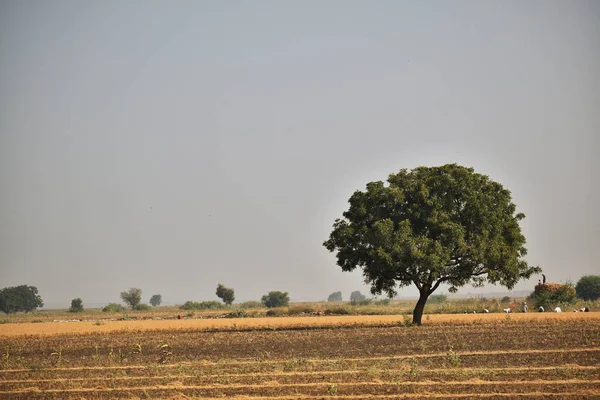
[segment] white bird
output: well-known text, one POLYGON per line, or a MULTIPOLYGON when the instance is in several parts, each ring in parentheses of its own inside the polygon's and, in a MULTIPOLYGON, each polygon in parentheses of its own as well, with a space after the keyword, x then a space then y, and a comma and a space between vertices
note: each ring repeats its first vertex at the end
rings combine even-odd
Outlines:
POLYGON ((488 309, 484 309, 483 312, 485 313, 489 313, 489 310, 488 309))
POLYGON ((511 309, 509 308, 507 308, 505 309, 504 310, 505 313, 510 313, 511 311, 511 309))
POLYGON ((556 307, 554 310, 554 312, 558 313, 562 312, 561 308, 560 307, 556 307))

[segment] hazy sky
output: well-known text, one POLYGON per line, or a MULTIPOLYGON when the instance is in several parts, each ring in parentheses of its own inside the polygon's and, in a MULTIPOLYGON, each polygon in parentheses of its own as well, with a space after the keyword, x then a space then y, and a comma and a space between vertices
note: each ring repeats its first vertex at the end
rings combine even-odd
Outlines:
MULTIPOLYGON (((458 162, 490 176, 512 191, 518 210, 528 216, 522 223, 529 247, 528 261, 543 268, 550 281, 558 282, 600 272, 600 221, 598 180, 600 139, 600 2, 596 1, 149 1, 62 1, 0 0, 0 287, 23 284, 36 285, 48 306, 68 307, 72 298, 81 297, 88 304, 118 301, 120 291, 133 286, 143 289, 145 302, 153 293, 161 293, 165 302, 216 300, 215 289, 219 281, 235 289, 237 300, 257 300, 269 290, 289 291, 292 300, 320 300, 339 289, 347 300, 351 290, 368 292, 360 273, 343 273, 322 244, 353 191, 402 168, 458 162)), ((516 290, 531 290, 537 279, 519 283, 516 290)), ((401 290, 401 296, 416 295, 415 288, 401 290)), ((488 285, 483 291, 502 291, 488 285)))

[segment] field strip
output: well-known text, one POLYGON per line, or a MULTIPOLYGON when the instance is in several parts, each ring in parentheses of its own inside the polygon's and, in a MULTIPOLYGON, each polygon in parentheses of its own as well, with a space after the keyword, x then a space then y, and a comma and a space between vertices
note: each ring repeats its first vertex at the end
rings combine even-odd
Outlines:
MULTIPOLYGON (((241 360, 235 360, 188 362, 183 362, 175 364, 130 365, 108 366, 63 367, 43 369, 46 371, 66 371, 89 370, 112 370, 158 368, 164 369, 173 368, 195 366, 237 365, 260 364, 273 364, 284 363, 294 361, 294 359, 261 360, 251 359, 243 359, 241 360)), ((471 352, 456 352, 456 356, 485 355, 541 354, 558 353, 596 352, 600 351, 600 347, 590 347, 589 348, 559 349, 508 350, 473 351, 471 352)), ((447 357, 448 353, 433 353, 431 354, 418 354, 398 356, 365 357, 353 358, 317 359, 302 359, 302 362, 311 363, 335 363, 343 361, 374 361, 399 360, 417 358, 430 358, 447 357)), ((0 376, 4 373, 31 372, 30 368, 25 369, 4 369, 0 370, 0 376)))
MULTIPOLYGON (((96 388, 58 389, 39 390, 36 388, 13 391, 0 391, 0 395, 14 393, 27 393, 33 391, 37 391, 46 393, 91 392, 103 392, 126 391, 156 389, 170 390, 177 389, 199 390, 208 389, 238 389, 245 388, 252 389, 298 387, 315 387, 328 386, 331 382, 321 382, 317 383, 304 383, 282 384, 277 383, 269 384, 233 384, 193 385, 159 385, 122 388, 96 388)), ((597 385, 600 390, 600 380, 588 380, 570 379, 568 380, 542 380, 520 381, 479 381, 457 382, 453 381, 445 382, 430 381, 404 382, 360 382, 356 383, 352 382, 347 382, 339 383, 340 387, 369 386, 375 387, 382 386, 427 386, 433 385, 456 386, 493 386, 506 385, 511 387, 529 385, 547 385, 574 384, 597 385)))
MULTIPOLYGON (((79 334, 118 332, 126 333, 132 332, 170 330, 177 331, 234 331, 254 329, 303 329, 318 328, 396 326, 404 323, 405 315, 355 315, 350 316, 323 316, 244 318, 209 319, 155 320, 107 321, 99 325, 90 322, 42 323, 9 323, 0 325, 0 337, 5 336, 79 334)), ((438 324, 471 324, 499 322, 509 319, 513 321, 554 321, 577 320, 600 320, 600 312, 576 313, 527 313, 505 314, 498 313, 484 314, 427 314, 426 326, 438 324)))
MULTIPOLYGON (((0 380, 0 384, 29 383, 42 383, 76 381, 122 381, 141 380, 154 378, 167 379, 185 379, 200 378, 204 379, 215 378, 259 377, 311 376, 357 374, 367 373, 372 372, 366 369, 353 369, 355 370, 311 371, 302 371, 298 372, 290 371, 280 371, 258 372, 251 373, 186 375, 182 374, 160 375, 128 376, 106 377, 83 377, 44 379, 4 380, 0 380)), ((519 367, 497 368, 477 368, 427 369, 419 368, 418 374, 438 373, 442 375, 451 375, 462 374, 466 371, 473 373, 515 372, 540 371, 554 371, 558 369, 566 371, 575 371, 579 370, 584 371, 600 371, 600 367, 596 366, 555 366, 551 367, 519 367)), ((395 369, 385 368, 385 369, 374 370, 386 374, 399 374, 408 373, 409 369, 395 369)), ((53 370, 46 370, 50 372, 53 370)))

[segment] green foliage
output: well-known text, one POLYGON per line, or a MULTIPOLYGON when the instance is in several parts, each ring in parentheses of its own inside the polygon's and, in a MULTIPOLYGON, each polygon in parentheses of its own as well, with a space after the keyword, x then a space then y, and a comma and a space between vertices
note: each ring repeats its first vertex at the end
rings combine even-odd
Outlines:
POLYGON ((510 303, 511 301, 511 297, 509 296, 505 296, 501 299, 501 303, 510 303))
POLYGON ((351 313, 351 311, 346 308, 340 307, 334 307, 336 308, 326 309, 324 312, 325 315, 350 315, 351 313))
POLYGON ((387 185, 380 181, 367 183, 365 191, 356 191, 349 199, 350 206, 341 219, 336 220, 329 238, 323 244, 329 251, 337 253, 337 263, 345 272, 361 268, 366 282, 370 283, 372 294, 387 293, 389 297, 396 296, 398 288, 414 284, 419 289, 420 297, 414 312, 414 322, 420 325, 423 309, 428 297, 442 284, 450 285, 449 292, 456 292, 459 287, 469 284, 479 288, 486 282, 503 285, 512 290, 518 281, 541 271, 540 267, 530 267, 524 259, 527 252, 519 224, 525 215, 516 212, 510 192, 484 175, 475 173, 473 169, 452 164, 438 167, 419 167, 409 171, 405 169, 389 176, 387 185))
POLYGON ((374 301, 374 304, 377 305, 385 306, 390 304, 391 300, 388 298, 384 299, 381 299, 374 301))
POLYGON ((152 309, 152 308, 150 305, 141 303, 139 304, 137 304, 134 308, 133 306, 133 310, 138 311, 148 311, 152 309))
POLYGON ((206 310, 219 309, 224 308, 222 304, 216 301, 206 301, 200 302, 188 301, 181 306, 180 305, 180 309, 187 310, 206 310))
POLYGON ((285 315, 285 309, 279 308, 271 308, 266 312, 266 316, 273 317, 277 316, 281 316, 285 315))
POLYGON ((141 303, 142 295, 142 290, 138 288, 129 288, 127 291, 121 292, 120 296, 123 301, 133 309, 139 304, 141 303))
POLYGON ((159 306, 162 302, 162 296, 159 294, 154 294, 150 299, 150 304, 154 307, 159 306))
POLYGON ((228 288, 223 285, 219 283, 216 290, 216 295, 220 298, 221 298, 224 303, 228 305, 231 305, 235 299, 234 290, 235 289, 228 288))
POLYGON ((552 305, 565 304, 573 304, 576 300, 576 291, 571 282, 568 281, 564 284, 547 283, 538 285, 536 285, 535 290, 530 296, 534 301, 534 305, 537 307, 542 306, 546 308, 552 305))
POLYGON ((240 309, 233 311, 229 312, 226 316, 226 318, 244 318, 248 316, 246 311, 242 309, 240 309))
POLYGON ((446 302, 448 298, 449 297, 445 294, 439 294, 435 295, 431 295, 429 299, 430 302, 434 304, 441 304, 446 302))
POLYGON ((83 303, 81 299, 79 298, 75 298, 71 301, 71 305, 69 309, 70 312, 83 312, 84 310, 83 303))
POLYGON ((0 311, 1 311, 7 314, 21 311, 28 312, 34 311, 37 307, 43 307, 43 302, 37 288, 33 286, 22 285, 14 287, 7 287, 0 290, 0 311))
POLYGON ((262 302, 258 301, 248 301, 240 304, 239 303, 239 307, 244 309, 259 308, 263 308, 264 306, 262 302))
POLYGON ((289 307, 288 311, 288 315, 292 316, 294 315, 307 314, 311 314, 315 312, 315 310, 313 307, 306 305, 298 305, 293 307, 289 307))
POLYGON ((338 292, 334 292, 329 295, 327 301, 330 302, 341 302, 342 300, 342 292, 340 291, 336 291, 338 292))
POLYGON ((289 297, 288 292, 275 291, 271 291, 266 295, 261 298, 261 301, 266 307, 270 308, 279 307, 283 307, 288 306, 289 302, 289 297))
POLYGON ((576 292, 571 282, 567 282, 563 284, 545 283, 547 284, 536 285, 535 291, 529 296, 533 301, 536 308, 541 306, 547 309, 560 304, 572 304, 576 302, 576 292))
POLYGON ((121 305, 116 303, 109 303, 109 304, 105 306, 102 310, 104 312, 113 313, 117 313, 122 312, 126 309, 121 305))
POLYGON ((578 297, 584 300, 588 301, 592 301, 596 300, 600 298, 600 276, 596 275, 587 275, 580 278, 575 287, 578 297))
POLYGON ((359 291, 353 291, 350 296, 350 299, 351 303, 357 303, 362 302, 367 300, 366 296, 365 296, 359 291))

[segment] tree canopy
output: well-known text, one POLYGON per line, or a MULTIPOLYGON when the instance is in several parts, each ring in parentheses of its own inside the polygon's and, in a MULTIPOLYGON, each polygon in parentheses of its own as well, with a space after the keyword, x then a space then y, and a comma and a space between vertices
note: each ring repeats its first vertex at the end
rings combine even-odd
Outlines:
POLYGON ((328 297, 328 302, 341 302, 342 300, 342 292, 340 291, 339 291, 331 293, 328 297))
POLYGON ((366 300, 366 296, 364 295, 359 291, 353 291, 350 296, 350 301, 354 303, 357 302, 365 301, 366 300))
POLYGON ((83 312, 84 310, 83 303, 81 298, 75 298, 71 301, 71 305, 69 309, 70 312, 83 312))
POLYGON ((162 302, 162 296, 159 294, 155 294, 151 296, 150 301, 149 301, 151 305, 155 307, 160 305, 162 302))
POLYGON ((142 290, 138 288, 129 288, 127 291, 121 292, 120 296, 123 301, 133 309, 138 305, 141 303, 142 295, 142 290))
POLYGON ((261 298, 261 302, 268 308, 288 306, 289 302, 289 297, 288 292, 275 291, 271 291, 266 295, 261 298))
POLYGON ((224 303, 228 305, 231 305, 235 299, 234 289, 228 288, 223 285, 219 283, 216 290, 216 295, 220 298, 221 298, 224 303))
POLYGON ((476 173, 473 169, 453 164, 437 167, 419 167, 412 170, 403 169, 389 176, 386 184, 380 181, 367 183, 365 191, 356 191, 349 199, 350 206, 341 219, 336 220, 329 238, 323 244, 330 252, 337 252, 337 263, 345 272, 361 268, 366 282, 371 284, 371 293, 376 294, 386 293, 390 298, 397 294, 397 289, 415 284, 421 295, 413 313, 413 323, 420 324, 424 306, 429 296, 442 284, 448 284, 450 292, 456 292, 457 288, 469 284, 479 287, 486 282, 503 285, 511 290, 519 280, 540 272, 541 268, 529 266, 523 257, 527 254, 519 223, 525 215, 517 212, 509 191, 485 175, 476 173))
POLYGON ((21 286, 7 287, 0 290, 0 311, 7 313, 18 312, 22 311, 26 312, 30 312, 44 305, 40 295, 38 294, 38 290, 36 286, 19 285, 21 286))
POLYGON ((600 298, 600 276, 596 275, 587 275, 580 278, 575 287, 577 296, 584 300, 588 301, 592 301, 596 300, 600 298))

